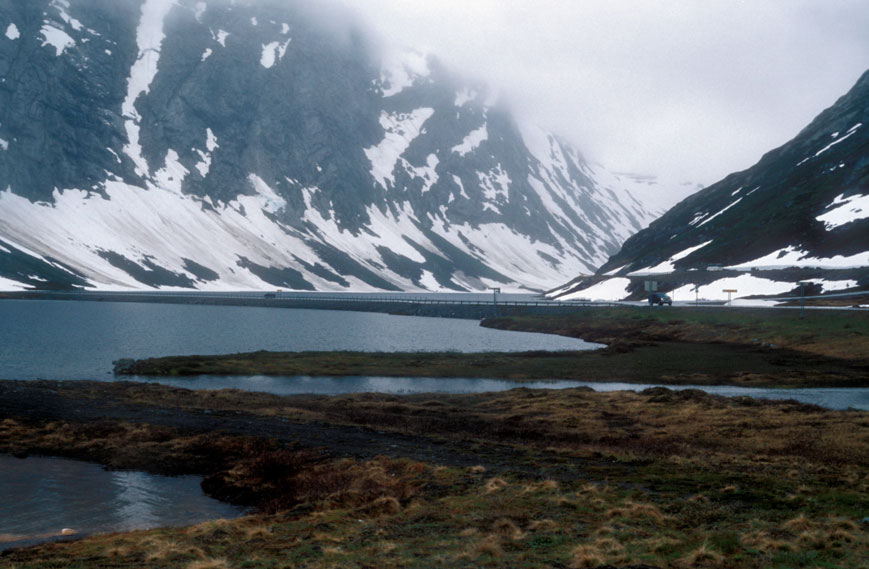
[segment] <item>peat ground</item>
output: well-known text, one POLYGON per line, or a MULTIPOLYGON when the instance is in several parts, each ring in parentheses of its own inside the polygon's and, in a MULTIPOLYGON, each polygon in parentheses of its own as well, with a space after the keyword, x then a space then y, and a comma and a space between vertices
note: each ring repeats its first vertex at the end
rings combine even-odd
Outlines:
MULTIPOLYGON (((35 454, 92 460, 109 468, 204 476, 203 489, 214 497, 255 507, 257 514, 192 526, 86 537, 78 540, 0 552, 0 566, 18 569, 140 567, 174 569, 377 567, 579 567, 862 568, 869 562, 869 412, 833 411, 798 403, 712 396, 695 390, 597 393, 584 388, 557 391, 520 389, 488 394, 285 396, 227 390, 203 392, 134 382, 0 381, 0 451, 22 457, 35 454)), ((771 324, 719 310, 689 322, 672 322, 675 312, 653 311, 615 318, 522 318, 488 323, 500 327, 560 333, 611 344, 601 361, 665 352, 668 346, 746 350, 736 359, 790 354, 776 378, 810 373, 815 361, 836 361, 856 375, 866 363, 866 317, 820 319, 807 325, 784 319, 771 324)), ((649 383, 667 379, 651 361, 642 367, 649 383)), ((683 364, 712 357, 698 352, 697 358, 676 358, 683 364)), ((730 373, 722 363, 717 378, 730 373)))

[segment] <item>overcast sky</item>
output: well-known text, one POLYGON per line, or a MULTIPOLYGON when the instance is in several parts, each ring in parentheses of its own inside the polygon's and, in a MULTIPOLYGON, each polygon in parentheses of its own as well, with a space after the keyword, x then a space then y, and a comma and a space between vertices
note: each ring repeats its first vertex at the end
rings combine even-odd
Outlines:
POLYGON ((869 64, 869 2, 863 0, 396 0, 342 0, 387 44, 408 46, 429 51, 459 73, 482 80, 503 93, 519 113, 570 139, 587 157, 617 171, 658 174, 710 184, 729 173, 751 166, 767 151, 786 142, 853 85, 869 64))

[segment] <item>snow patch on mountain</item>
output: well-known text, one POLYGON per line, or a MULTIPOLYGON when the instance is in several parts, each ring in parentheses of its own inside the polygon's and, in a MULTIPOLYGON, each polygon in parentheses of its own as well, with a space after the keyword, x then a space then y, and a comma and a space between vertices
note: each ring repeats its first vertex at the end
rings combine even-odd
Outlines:
POLYGON ((560 298, 560 300, 571 300, 584 299, 595 300, 616 301, 625 298, 628 294, 627 288, 630 284, 630 279, 622 277, 618 277, 605 280, 588 287, 575 291, 560 298))
POLYGON ((675 300, 692 300, 698 296, 702 298, 719 300, 728 298, 728 294, 723 290, 736 290, 736 293, 731 293, 734 298, 759 295, 776 295, 788 292, 794 288, 794 283, 777 281, 746 274, 735 277, 724 278, 705 285, 700 285, 695 293, 695 285, 691 284, 680 287, 669 293, 671 298, 675 300))
MULTIPOLYGON (((696 246, 688 248, 672 256, 665 261, 657 265, 651 267, 647 267, 630 272, 627 276, 640 276, 646 274, 657 274, 674 272, 675 268, 674 263, 688 256, 692 253, 712 243, 712 239, 696 246)), ((606 273, 610 274, 611 272, 606 273)))
POLYGON ((862 219, 869 218, 869 195, 864 195, 856 194, 845 198, 843 194, 839 194, 828 206, 828 211, 816 217, 817 220, 823 222, 828 231, 849 223, 862 219))
POLYGON ((219 43, 222 47, 226 48, 226 40, 230 33, 220 28, 216 33, 211 30, 212 37, 215 41, 219 43))
POLYGON ((429 191, 434 184, 438 181, 439 177, 436 171, 439 160, 436 155, 432 153, 427 156, 425 165, 419 167, 413 166, 405 160, 401 160, 405 170, 414 178, 422 179, 423 183, 420 193, 425 193, 429 191))
POLYGON ((384 138, 379 144, 365 149, 364 151, 372 166, 371 173, 373 177, 385 190, 395 183, 393 173, 396 164, 401 156, 414 140, 420 135, 423 125, 434 113, 434 109, 425 107, 417 109, 409 113, 393 112, 395 113, 382 112, 379 121, 385 132, 384 138))
POLYGON ((49 45, 55 48, 56 56, 60 56, 66 49, 76 45, 75 40, 64 31, 57 28, 45 22, 41 29, 41 33, 44 39, 41 45, 44 47, 49 45))
POLYGON ((70 6, 68 0, 53 0, 52 5, 57 11, 59 16, 64 23, 76 31, 81 31, 83 27, 81 23, 76 19, 69 16, 68 11, 70 6))
POLYGON ((205 177, 209 174, 212 158, 212 153, 218 146, 217 139, 210 127, 206 131, 206 153, 199 149, 194 148, 193 151, 197 153, 200 158, 200 160, 195 166, 201 177, 205 177))
POLYGON ((169 149, 166 155, 163 167, 154 174, 153 181, 148 183, 150 189, 164 189, 180 195, 182 192, 183 182, 189 172, 180 162, 178 153, 174 149, 169 149))
POLYGON ((283 43, 276 41, 271 42, 262 46, 262 51, 260 63, 264 68, 268 69, 272 67, 276 62, 282 60, 292 39, 288 39, 283 43))
POLYGON ((15 40, 20 37, 20 33, 15 23, 10 23, 6 29, 5 36, 10 40, 15 40))
POLYGON ((783 249, 775 251, 754 260, 725 268, 737 270, 747 270, 752 268, 763 269, 771 269, 795 267, 802 268, 820 268, 837 269, 861 267, 869 265, 869 251, 849 256, 838 255, 826 258, 814 257, 794 246, 790 246, 783 249))
POLYGON ((174 0, 145 0, 141 8, 141 15, 136 38, 138 49, 137 58, 130 71, 126 98, 122 104, 122 114, 125 119, 125 127, 128 138, 128 144, 124 146, 124 151, 133 161, 136 166, 136 172, 141 176, 146 176, 150 173, 139 142, 139 129, 141 118, 135 107, 135 103, 139 96, 149 92, 150 85, 157 73, 161 47, 164 38, 163 21, 175 4, 174 0))
POLYGON ((857 123, 848 130, 845 135, 840 138, 838 138, 821 149, 815 153, 814 157, 819 156, 837 144, 842 142, 854 134, 858 128, 862 127, 862 123, 857 123))
POLYGON ((0 291, 15 291, 26 290, 30 288, 19 282, 5 278, 0 275, 0 291))
POLYGON ((488 131, 485 123, 481 127, 470 132, 460 144, 451 148, 451 152, 464 156, 475 150, 480 144, 488 138, 488 131))

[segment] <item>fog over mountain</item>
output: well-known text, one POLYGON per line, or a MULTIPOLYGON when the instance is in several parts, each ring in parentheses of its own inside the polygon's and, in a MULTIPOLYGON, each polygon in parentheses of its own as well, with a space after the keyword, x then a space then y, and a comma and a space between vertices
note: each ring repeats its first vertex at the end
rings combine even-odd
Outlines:
POLYGON ((611 172, 587 161, 570 143, 511 113, 483 84, 456 76, 435 58, 412 51, 375 50, 369 37, 336 7, 311 9, 310 2, 126 0, 0 0, 0 288, 147 288, 345 290, 480 290, 490 286, 536 290, 550 288, 572 274, 593 271, 629 237, 697 186, 611 172))
POLYGON ((740 296, 787 293, 798 289, 801 281, 809 284, 812 293, 869 288, 869 71, 865 71, 856 84, 789 142, 764 154, 753 167, 732 174, 687 198, 633 237, 590 278, 582 277, 553 292, 558 298, 601 297, 614 300, 643 296, 644 281, 660 281, 662 289, 685 301, 699 295, 720 299, 724 290, 736 290, 740 296))
POLYGON ((586 157, 620 171, 642 172, 711 184, 730 173, 750 167, 765 152, 791 139, 823 109, 849 89, 869 64, 869 10, 863 0, 794 1, 754 0, 750 2, 677 0, 657 1, 633 0, 582 1, 564 0, 441 0, 437 2, 409 2, 402 0, 335 0, 347 6, 386 43, 415 46, 438 54, 450 68, 486 81, 507 95, 514 111, 579 143, 586 157))

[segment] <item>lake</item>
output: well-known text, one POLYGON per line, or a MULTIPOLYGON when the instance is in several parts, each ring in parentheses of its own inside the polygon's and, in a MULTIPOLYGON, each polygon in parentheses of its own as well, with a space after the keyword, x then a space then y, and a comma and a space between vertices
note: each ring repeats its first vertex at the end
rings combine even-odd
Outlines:
POLYGON ((235 353, 262 350, 277 351, 338 350, 361 351, 455 351, 462 352, 593 349, 601 346, 575 339, 543 334, 501 331, 480 327, 477 321, 469 320, 404 316, 362 312, 231 306, 77 301, 0 300, 0 379, 86 379, 113 380, 112 361, 122 358, 140 358, 173 355, 235 353))
MULTIPOLYGON (((115 380, 111 362, 122 357, 140 358, 170 355, 211 354, 263 350, 454 351, 460 352, 594 349, 600 345, 552 335, 484 329, 471 320, 401 316, 363 312, 232 306, 76 301, 0 300, 0 379, 82 379, 115 380)), ((331 394, 361 392, 409 393, 430 392, 464 393, 508 390, 517 387, 562 389, 587 385, 597 390, 641 390, 652 385, 566 381, 517 382, 494 379, 447 378, 204 376, 189 378, 160 378, 137 376, 124 379, 156 382, 194 389, 234 388, 286 395, 305 393, 331 394)), ((869 411, 869 389, 772 389, 732 387, 680 386, 673 389, 695 388, 727 396, 745 395, 773 399, 794 399, 835 409, 855 408, 869 411)))
POLYGON ((95 464, 67 459, 36 457, 20 459, 0 454, 0 488, 5 499, 0 500, 0 550, 35 543, 56 537, 66 528, 73 530, 77 536, 106 532, 116 532, 165 526, 190 525, 214 519, 238 517, 244 513, 243 509, 204 496, 200 487, 201 478, 194 476, 169 477, 129 471, 107 471, 95 464))

